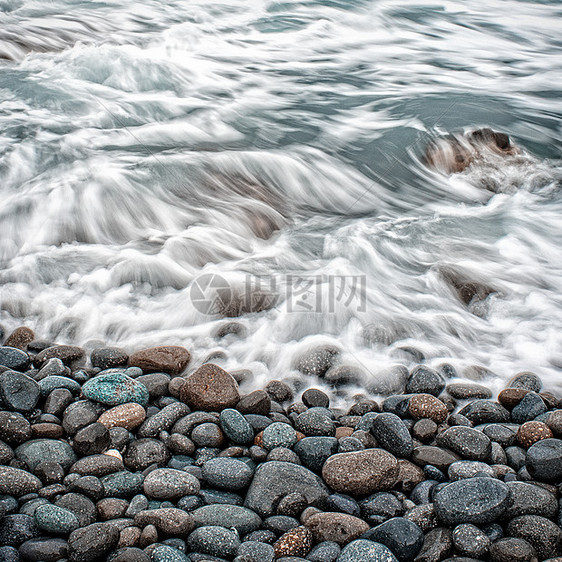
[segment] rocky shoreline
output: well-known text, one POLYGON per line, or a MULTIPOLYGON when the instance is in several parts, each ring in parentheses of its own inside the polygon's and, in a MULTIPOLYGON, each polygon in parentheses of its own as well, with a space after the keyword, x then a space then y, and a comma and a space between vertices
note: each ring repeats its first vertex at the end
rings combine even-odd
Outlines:
POLYGON ((540 379, 530 372, 516 375, 494 401, 491 390, 480 384, 447 380, 445 375, 421 364, 410 369, 402 390, 376 401, 361 398, 346 411, 330 407, 330 396, 312 387, 300 395, 284 381, 270 381, 264 389, 241 396, 238 377, 209 362, 190 372, 190 351, 176 345, 145 349, 129 355, 120 349, 101 347, 88 354, 81 348, 38 341, 31 330, 19 327, 0 347, 0 561, 142 562, 269 561, 354 562, 383 561, 424 562, 489 560, 493 562, 562 561, 562 400, 543 389, 540 379))

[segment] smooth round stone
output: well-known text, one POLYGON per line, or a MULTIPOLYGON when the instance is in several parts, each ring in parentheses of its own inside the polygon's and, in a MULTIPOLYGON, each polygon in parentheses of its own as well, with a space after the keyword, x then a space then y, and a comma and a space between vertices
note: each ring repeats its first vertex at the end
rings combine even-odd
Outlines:
POLYGON ((70 404, 65 410, 62 424, 64 429, 69 435, 73 435, 80 429, 97 421, 98 418, 103 411, 103 407, 99 404, 85 400, 80 400, 70 404))
POLYGON ((152 551, 151 562, 191 562, 192 559, 182 552, 176 549, 166 545, 159 545, 152 551))
POLYGON ((399 471, 397 460, 394 456, 382 449, 365 449, 367 450, 347 453, 339 453, 329 458, 324 465, 322 471, 323 479, 334 491, 353 495, 366 495, 377 491, 389 489, 396 483, 399 471))
POLYGON ((363 534, 361 538, 370 540, 384 545, 390 549, 400 562, 410 562, 417 556, 423 546, 424 536, 422 531, 419 526, 412 522, 401 517, 396 517, 386 521, 363 534))
POLYGON ((493 522, 505 512, 510 502, 510 492, 508 486, 501 481, 485 477, 475 477, 470 479, 465 479, 450 483, 439 490, 434 497, 434 505, 437 516, 441 521, 449 525, 455 525, 463 523, 484 524, 493 522))
POLYGON ((330 401, 329 397, 325 393, 320 390, 315 388, 311 388, 306 390, 303 394, 301 398, 303 402, 308 408, 317 407, 321 407, 328 408, 330 401))
POLYGON ((88 497, 96 501, 102 498, 104 494, 104 488, 99 478, 92 476, 81 476, 68 487, 69 491, 86 495, 88 497))
POLYGON ((488 388, 482 385, 474 383, 450 383, 446 385, 446 390, 449 395, 456 399, 488 399, 492 397, 492 391, 488 388))
POLYGON ((176 500, 184 496, 196 494, 199 492, 200 486, 198 479, 188 473, 178 470, 167 468, 160 468, 152 471, 145 477, 143 485, 144 492, 148 498, 162 500, 176 500))
POLYGON ((546 482, 559 483, 562 481, 562 440, 554 438, 540 440, 534 444, 527 450, 526 459, 526 467, 533 478, 546 482))
POLYGON ((438 445, 449 448, 464 458, 468 460, 484 461, 490 456, 492 448, 490 439, 482 432, 472 428, 461 426, 453 426, 438 435, 436 439, 438 445))
POLYGON ((124 498, 128 498, 143 492, 143 486, 144 478, 142 474, 129 472, 130 471, 120 471, 102 477, 101 480, 105 490, 106 496, 111 497, 124 498))
POLYGON ((529 392, 522 399, 511 411, 511 418, 513 422, 520 424, 534 419, 548 410, 542 398, 537 393, 529 392))
POLYGON ((194 428, 191 434, 191 438, 197 447, 208 447, 217 448, 222 446, 224 441, 224 436, 219 426, 215 423, 203 423, 194 428))
POLYGON ((0 411, 0 439, 13 446, 23 442, 29 440, 31 436, 31 426, 29 422, 22 414, 14 412, 0 411))
POLYGON ((446 404, 442 401, 429 393, 424 393, 411 396, 408 402, 408 411, 411 417, 416 420, 423 419, 430 419, 436 423, 440 423, 446 420, 449 414, 446 404))
POLYGON ((59 538, 44 538, 32 539, 25 542, 18 549, 21 556, 26 562, 48 562, 60 560, 67 557, 67 541, 59 538))
POLYGON ((77 460, 76 454, 69 444, 63 441, 48 439, 35 439, 22 444, 14 451, 17 459, 24 462, 31 470, 35 470, 38 464, 42 462, 57 462, 67 471, 77 460))
POLYGON ((97 513, 95 504, 88 498, 82 494, 76 493, 66 493, 55 501, 56 506, 69 510, 77 517, 81 527, 94 523, 96 520, 97 513))
POLYGON ((68 510, 51 504, 45 504, 40 506, 36 509, 34 517, 38 527, 43 531, 57 535, 67 535, 79 527, 79 522, 75 514, 68 510))
POLYGON ((192 515, 187 513, 181 509, 170 507, 162 507, 162 508, 143 510, 137 513, 134 518, 134 524, 140 528, 144 528, 148 525, 153 525, 161 533, 174 536, 184 536, 190 533, 194 527, 194 523, 192 515))
POLYGON ((143 406, 147 405, 149 398, 149 393, 147 389, 143 384, 120 372, 112 372, 105 374, 100 374, 86 382, 82 387, 82 392, 85 397, 96 402, 111 406, 115 406, 130 402, 134 402, 143 406))
POLYGON ((115 472, 124 471, 124 466, 122 460, 111 455, 100 454, 98 455, 93 455, 81 458, 70 469, 70 473, 76 473, 80 475, 101 477, 115 472))
POLYGON ((306 527, 312 532, 315 542, 332 541, 341 545, 345 545, 359 537, 369 529, 369 525, 366 522, 359 518, 348 514, 335 512, 322 512, 311 516, 306 521, 306 527))
POLYGON ((440 470, 445 472, 451 464, 460 460, 460 457, 452 451, 438 447, 424 445, 413 448, 415 449, 411 457, 412 462, 420 466, 430 465, 434 466, 440 470))
POLYGON ((108 523, 95 523, 84 527, 77 529, 70 534, 68 541, 68 556, 69 562, 96 562, 104 559, 116 547, 119 540, 119 532, 117 528, 108 523))
POLYGON ((252 482, 246 495, 245 506, 262 516, 266 517, 274 514, 274 502, 290 493, 296 492, 302 494, 306 499, 309 505, 322 506, 329 495, 327 487, 319 477, 305 467, 291 463, 276 461, 270 461, 260 465, 257 469, 252 482))
POLYGON ((187 545, 191 552, 196 552, 219 557, 234 558, 241 543, 237 533, 235 531, 219 526, 204 526, 196 529, 190 534, 187 540, 187 545))
POLYGON ((0 545, 17 547, 28 540, 36 538, 41 534, 33 517, 23 514, 12 514, 7 515, 0 519, 0 545))
POLYGON ((330 541, 325 541, 320 543, 313 548, 308 555, 306 559, 310 562, 336 562, 337 559, 341 551, 341 547, 337 543, 330 541))
MULTIPOLYGON (((150 562, 151 558, 148 554, 139 548, 135 547, 124 547, 115 551, 107 558, 107 562, 150 562)), ((127 540, 123 539, 123 535, 121 535, 120 542, 122 544, 128 544, 127 540)), ((131 532, 132 533, 137 531, 132 531, 133 527, 125 530, 125 533, 131 532)))
POLYGON ((535 550, 540 561, 560 556, 562 552, 562 531, 560 527, 548 519, 534 515, 524 515, 511 520, 507 526, 506 532, 509 536, 522 539, 528 542, 535 550))
POLYGON ((362 517, 370 522, 380 523, 385 520, 400 515, 403 511, 403 506, 401 501, 395 496, 388 492, 379 492, 359 501, 362 517))
POLYGON ((227 408, 234 408, 239 401, 240 397, 237 383, 231 375, 220 367, 211 363, 208 363, 203 365, 187 378, 180 390, 179 396, 181 401, 186 403, 195 410, 199 410, 219 412, 227 408))
POLYGON ((4 562, 20 562, 20 557, 18 551, 14 547, 8 546, 0 546, 0 559, 4 562))
POLYGON ((507 447, 512 445, 515 443, 517 436, 518 426, 514 424, 497 424, 489 424, 482 427, 482 432, 489 437, 491 441, 499 443, 503 447, 507 447))
POLYGON ((111 441, 108 429, 103 425, 97 422, 80 429, 76 434, 72 442, 73 449, 80 455, 90 455, 102 453, 104 451, 109 447, 111 441))
POLYGON ((244 502, 243 498, 239 495, 234 493, 220 490, 208 489, 202 489, 199 494, 202 500, 206 505, 219 504, 234 505, 241 506, 244 502))
POLYGON ((438 397, 445 387, 445 380, 438 372, 426 366, 419 365, 413 369, 406 383, 405 393, 410 394, 429 394, 438 397))
POLYGON ((4 403, 4 408, 9 410, 25 412, 29 412, 34 409, 38 402, 40 397, 40 388, 38 383, 30 377, 22 373, 14 371, 6 371, 0 375, 0 402, 4 403))
POLYGON ((180 346, 161 346, 144 349, 136 352, 131 355, 128 362, 129 366, 140 367, 145 373, 160 372, 168 373, 174 376, 180 375, 186 368, 191 358, 191 355, 188 350, 180 346))
POLYGON ((143 438, 131 442, 127 447, 123 460, 126 467, 135 472, 145 470, 149 466, 155 464, 159 466, 165 466, 169 459, 169 453, 164 443, 156 439, 148 438, 143 438))
POLYGON ((549 518, 554 518, 558 511, 558 503, 555 495, 541 486, 530 483, 513 481, 506 483, 511 493, 511 501, 510 505, 504 514, 505 519, 512 519, 519 516, 526 515, 537 515, 549 518))
POLYGON ((241 490, 247 488, 252 480, 253 476, 253 470, 244 462, 234 458, 220 457, 206 461, 202 467, 202 473, 203 477, 208 484, 216 488, 232 491, 241 490))
POLYGON ((263 431, 262 440, 263 445, 268 451, 278 447, 282 447, 291 448, 297 441, 297 433, 291 426, 285 423, 275 422, 266 427, 263 431))
POLYGON ((247 395, 242 397, 235 408, 243 414, 247 414, 268 415, 271 408, 271 397, 263 390, 256 390, 247 395))
POLYGON ((488 536, 481 530, 477 527, 471 524, 459 524, 453 531, 453 544, 458 551, 465 555, 478 558, 485 556, 488 552, 491 545, 491 542, 488 536))
POLYGON ((372 423, 371 431, 380 446, 396 456, 406 458, 412 455, 413 449, 413 443, 412 438, 407 428, 401 418, 392 413, 382 413, 376 415, 372 423))
POLYGON ((240 546, 237 553, 238 558, 242 561, 255 562, 273 562, 275 558, 275 552, 273 546, 266 543, 255 541, 245 541, 240 546))
POLYGON ((507 388, 519 388, 528 390, 534 392, 539 392, 542 388, 542 382, 538 376, 530 372, 523 372, 514 376, 507 384, 507 388))
POLYGON ((68 377, 51 375, 44 378, 39 381, 40 392, 42 397, 48 396, 53 390, 63 388, 67 389, 74 395, 80 394, 81 390, 80 384, 68 377))
POLYGON ((520 427, 517 433, 517 440, 522 446, 528 448, 540 440, 552 438, 553 434, 549 427, 545 423, 534 420, 523 423, 520 427))
POLYGON ((492 544, 490 551, 491 562, 538 562, 535 550, 526 540, 510 537, 500 539, 492 544))
POLYGON ((35 357, 33 361, 35 367, 41 369, 47 361, 53 358, 59 358, 66 366, 70 366, 84 357, 84 350, 80 347, 65 345, 55 345, 42 350, 35 357))
POLYGON ((34 493, 40 490, 42 486, 40 479, 26 471, 16 468, 8 466, 0 466, 0 494, 9 495, 19 497, 30 493, 34 493))
POLYGON ((478 399, 468 404, 458 412, 466 417, 475 424, 488 423, 503 423, 510 422, 510 414, 508 410, 501 405, 490 400, 478 399))
POLYGON ((520 447, 516 446, 506 447, 505 450, 507 460, 507 464, 512 468, 517 471, 525 466, 526 458, 526 454, 525 450, 520 447))
POLYGON ((254 430, 246 418, 236 409, 227 408, 220 413, 219 420, 221 428, 229 440, 237 444, 248 444, 253 442, 254 436, 254 430))
POLYGON ((249 509, 240 506, 224 504, 215 504, 200 507, 191 512, 196 527, 205 526, 217 526, 231 528, 235 528, 240 535, 243 536, 259 529, 262 523, 261 519, 256 513, 249 509))
POLYGON ((335 425, 331 418, 325 413, 325 409, 315 408, 310 408, 310 409, 298 415, 295 419, 295 429, 307 436, 326 436, 333 437, 335 434, 335 425))
POLYGON ((336 512, 346 513, 360 518, 361 512, 359 504, 352 498, 344 494, 337 494, 337 493, 329 496, 326 503, 326 510, 336 512))
POLYGON ((109 409, 100 416, 97 421, 109 429, 116 427, 122 427, 130 431, 132 431, 141 425, 146 418, 146 411, 144 407, 137 403, 133 402, 128 402, 109 409))
MULTIPOLYGON (((25 350, 29 344, 35 339, 35 335, 33 331, 29 328, 24 326, 20 326, 13 331, 6 339, 3 346, 10 347, 14 347, 18 349, 25 350)), ((0 327, 0 342, 3 336, 3 328, 0 327)))
POLYGON ((397 562, 397 559, 387 547, 379 543, 368 540, 359 539, 350 543, 343 548, 336 562, 397 562))
POLYGON ((293 391, 290 386, 286 383, 282 381, 277 380, 273 380, 268 382, 264 390, 270 395, 271 399, 281 404, 281 403, 286 402, 293 399, 293 391))
POLYGON ((16 371, 26 371, 30 364, 30 359, 28 354, 20 349, 8 346, 0 347, 0 365, 16 371))
POLYGON ((93 350, 90 356, 90 360, 93 367, 103 370, 127 365, 128 355, 125 351, 119 348, 111 347, 103 347, 93 350))
POLYGON ((338 450, 339 443, 337 439, 333 437, 306 437, 297 442, 294 447, 294 452, 298 455, 304 466, 315 471, 320 471, 323 465, 329 457, 335 454, 338 450))
POLYGON ((152 373, 150 374, 142 375, 135 378, 136 382, 143 384, 147 389, 151 400, 155 400, 163 397, 168 394, 168 389, 171 378, 168 374, 162 373, 152 373))
POLYGON ((340 350, 334 346, 328 345, 320 345, 301 353, 295 360, 293 364, 293 368, 308 376, 323 377, 330 368, 338 362, 340 350))

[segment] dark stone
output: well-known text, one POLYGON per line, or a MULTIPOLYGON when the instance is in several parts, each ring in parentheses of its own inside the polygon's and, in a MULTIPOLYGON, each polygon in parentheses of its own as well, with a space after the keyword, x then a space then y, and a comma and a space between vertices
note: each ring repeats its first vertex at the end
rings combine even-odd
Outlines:
POLYGON ((96 520, 97 513, 95 505, 91 500, 82 494, 76 493, 69 493, 65 494, 55 501, 55 505, 73 512, 78 520, 81 527, 89 525, 95 522, 96 520))
POLYGON ((29 412, 34 409, 38 402, 40 397, 40 388, 38 383, 30 377, 22 373, 14 371, 5 371, 0 376, 0 402, 4 404, 4 407, 9 410, 25 412, 29 412))
POLYGON ((464 407, 459 412, 460 414, 465 416, 475 424, 488 423, 502 423, 510 421, 510 412, 498 403, 490 400, 483 400, 478 399, 471 402, 464 407))
POLYGON ((314 471, 320 471, 326 460, 338 451, 338 440, 333 437, 320 437, 307 437, 300 440, 295 444, 293 450, 298 455, 301 460, 303 465, 314 471))
POLYGON ((13 347, 5 346, 0 348, 0 365, 13 370, 22 372, 27 370, 30 364, 30 359, 28 354, 20 349, 13 347))
POLYGON ((11 514, 3 517, 0 521, 0 546, 7 546, 18 547, 24 542, 38 537, 40 532, 35 522, 34 518, 23 514, 11 514))
POLYGON ((39 463, 48 461, 57 462, 67 471, 77 460, 77 456, 71 447, 64 441, 49 439, 35 439, 22 444, 15 450, 16 458, 24 462, 33 471, 39 463))
POLYGON ((390 413, 381 413, 376 416, 373 421, 371 431, 380 446, 396 456, 406 458, 410 457, 413 451, 413 442, 410 434, 404 423, 397 415, 390 413))
POLYGON ((125 454, 123 458, 124 463, 127 468, 134 472, 144 470, 154 463, 161 467, 165 466, 169 459, 169 453, 165 445, 160 441, 155 439, 145 438, 132 441, 128 446, 125 454))
POLYGON ((21 558, 27 562, 55 562, 67 557, 67 541, 59 538, 45 538, 31 539, 25 542, 20 546, 19 551, 21 558))
POLYGON ((271 399, 281 404, 281 403, 286 402, 293 399, 293 392, 290 386, 286 383, 282 381, 276 380, 272 380, 267 383, 265 390, 269 395, 271 399))
POLYGON ((311 408, 306 411, 298 415, 295 420, 295 429, 307 436, 326 436, 333 437, 335 434, 335 424, 323 408, 311 408))
POLYGON ((542 382, 538 376, 532 373, 528 372, 523 372, 514 376, 507 384, 507 388, 519 388, 528 390, 534 392, 540 392, 542 388, 542 382))
POLYGON ((471 524, 459 524, 453 531, 453 544, 458 551, 467 556, 479 559, 487 555, 491 544, 490 538, 479 528, 471 524))
POLYGON ((307 350, 297 357, 294 363, 294 368, 304 374, 310 376, 323 377, 329 368, 336 364, 339 358, 340 350, 334 346, 328 345, 321 345, 307 350))
POLYGON ((492 448, 490 439, 482 432, 472 428, 460 426, 455 426, 446 430, 438 435, 436 440, 438 445, 447 447, 466 459, 484 461, 490 456, 492 448))
POLYGON ((240 541, 236 532, 223 527, 215 526, 204 526, 196 529, 188 536, 187 543, 190 552, 195 552, 223 557, 230 559, 235 556, 240 545, 240 541))
POLYGON ((85 354, 83 349, 79 347, 66 345, 62 345, 58 346, 53 346, 40 351, 33 360, 34 366, 40 369, 50 358, 59 358, 65 365, 70 367, 74 364, 82 360, 85 354))
POLYGON ((239 402, 239 396, 238 385, 231 375, 218 366, 210 363, 203 365, 187 378, 180 390, 180 399, 194 409, 219 412, 226 408, 233 408, 239 402))
POLYGON ((524 423, 524 422, 533 420, 538 416, 546 412, 547 408, 542 398, 536 393, 532 392, 528 392, 515 407, 511 410, 511 418, 513 422, 520 424, 524 423))
POLYGON ((113 526, 107 523, 95 523, 76 530, 71 533, 68 540, 68 554, 69 562, 94 562, 104 559, 117 545, 119 538, 119 531, 113 526))
POLYGON ((318 389, 312 388, 305 391, 302 396, 302 400, 305 405, 309 408, 315 407, 319 407, 328 408, 330 401, 329 397, 323 392, 318 389))
POLYGON ((443 390, 446 384, 444 378, 436 371, 426 366, 419 365, 413 369, 406 383, 405 392, 411 394, 419 394, 423 393, 430 394, 437 397, 443 390))
POLYGON ((557 525, 548 519, 535 515, 524 515, 511 520, 507 527, 507 534, 513 537, 522 539, 528 542, 535 550, 540 560, 557 557, 562 555, 562 529, 557 525))
POLYGON ((498 540, 492 544, 490 551, 491 562, 539 562, 535 550, 526 540, 510 537, 498 540))
POLYGON ((445 559, 451 552, 453 548, 452 531, 448 528, 438 527, 431 530, 426 534, 422 549, 419 555, 415 558, 415 562, 438 562, 445 559))
POLYGON ((257 390, 241 398, 241 399, 237 404, 235 408, 243 414, 247 414, 268 415, 271 408, 271 399, 268 393, 262 390, 257 390))
POLYGON ((80 429, 76 434, 72 443, 73 449, 81 456, 101 453, 109 447, 110 443, 110 435, 108 429, 103 425, 97 422, 80 429))
POLYGON ((341 551, 341 547, 336 543, 332 541, 323 541, 315 546, 310 552, 306 559, 310 562, 336 562, 337 559, 341 551))
POLYGON ((546 482, 559 483, 562 479, 562 439, 549 438, 539 441, 534 444, 527 450, 526 459, 526 467, 533 478, 546 482))
POLYGON ((149 393, 150 400, 154 401, 158 398, 165 397, 168 393, 168 389, 171 378, 168 374, 162 373, 150 373, 152 374, 142 375, 135 378, 135 381, 144 385, 149 393))
POLYGON ((127 365, 127 363, 129 356, 125 351, 119 348, 111 347, 96 348, 91 354, 90 360, 93 367, 103 370, 127 365))
POLYGON ((361 538, 380 543, 388 547, 400 562, 410 562, 419 554, 424 542, 424 536, 422 531, 419 526, 408 520, 401 517, 396 517, 386 521, 363 534, 361 538))
POLYGON ((434 495, 434 504, 436 513, 439 519, 449 525, 455 525, 463 523, 484 524, 493 522, 502 515, 510 505, 511 497, 508 486, 502 482, 488 477, 475 477, 475 478, 460 480, 446 485, 434 495))
POLYGON ((438 447, 426 445, 415 447, 411 458, 412 462, 422 467, 428 464, 434 466, 440 470, 445 472, 452 463, 460 460, 460 457, 452 451, 438 447))
POLYGON ((397 497, 389 492, 378 492, 359 502, 362 518, 373 524, 378 524, 388 519, 401 515, 404 511, 402 503, 397 497))
POLYGON ((69 435, 73 435, 80 429, 97 421, 98 418, 104 410, 102 406, 86 400, 81 400, 70 404, 65 410, 62 425, 65 430, 69 435))
POLYGON ((128 366, 133 366, 140 367, 145 373, 158 372, 164 372, 175 376, 179 375, 184 371, 190 360, 191 356, 188 350, 179 346, 160 346, 146 349, 135 352, 129 358, 128 366))
POLYGON ((137 438, 145 438, 149 437, 154 438, 158 437, 161 431, 170 431, 174 424, 180 419, 190 413, 189 407, 185 404, 181 402, 174 402, 164 407, 164 408, 154 415, 145 420, 137 431, 137 438))
POLYGON ((70 472, 85 476, 92 476, 101 477, 115 472, 124 471, 124 464, 119 458, 109 455, 100 454, 81 458, 70 468, 70 472))
POLYGON ((31 439, 31 425, 20 413, 1 411, 0 414, 0 439, 1 439, 11 445, 16 445, 31 439))
POLYGON ((42 486, 41 481, 35 476, 24 470, 8 466, 0 466, 0 494, 11 495, 18 497, 31 493, 37 492, 42 486))

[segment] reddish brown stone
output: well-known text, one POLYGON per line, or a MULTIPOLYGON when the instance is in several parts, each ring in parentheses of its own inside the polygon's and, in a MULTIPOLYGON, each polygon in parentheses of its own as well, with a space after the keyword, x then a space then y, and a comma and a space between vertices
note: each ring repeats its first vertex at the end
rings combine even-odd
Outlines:
POLYGON ((52 423, 39 423, 31 426, 32 436, 33 438, 52 439, 58 439, 62 437, 64 432, 63 428, 60 425, 52 423))
POLYGON ((541 440, 551 438, 554 436, 547 424, 537 421, 529 421, 521 425, 518 431, 517 436, 518 441, 526 448, 541 440))
POLYGON ((186 378, 186 381, 180 390, 180 400, 197 410, 212 411, 219 412, 226 408, 233 408, 239 402, 239 396, 238 385, 230 374, 218 366, 210 363, 202 366, 190 376, 186 378))
POLYGON ((146 411, 140 404, 134 403, 125 403, 111 408, 102 414, 97 421, 109 429, 115 427, 123 427, 130 431, 133 430, 142 424, 146 417, 146 411))
POLYGON ((420 419, 427 418, 432 420, 436 423, 440 423, 446 420, 449 414, 447 407, 443 402, 434 396, 429 394, 415 394, 409 399, 408 407, 410 415, 415 419, 420 419))
POLYGON ((359 518, 348 514, 336 512, 327 512, 325 513, 319 513, 307 519, 306 526, 311 530, 316 542, 331 541, 344 545, 356 539, 368 530, 369 526, 366 522, 359 518))
POLYGON ((275 557, 280 558, 285 556, 304 557, 310 552, 313 544, 313 539, 312 532, 305 527, 296 527, 283 534, 274 545, 275 557))
POLYGON ((16 348, 25 351, 29 343, 30 343, 35 339, 35 335, 33 331, 29 328, 21 326, 15 329, 6 340, 3 345, 9 347, 16 348))
POLYGON ((529 390, 520 388, 506 388, 499 393, 498 398, 498 402, 503 405, 506 409, 510 410, 514 408, 521 401, 525 395, 529 393, 529 390))
POLYGON ((178 375, 182 373, 191 359, 191 355, 187 349, 179 346, 161 346, 146 349, 135 352, 129 358, 128 365, 141 368, 145 373, 158 372, 164 372, 173 375, 178 375))
POLYGON ((82 360, 85 355, 84 351, 81 347, 66 345, 59 345, 47 348, 37 354, 34 359, 34 366, 40 369, 50 358, 59 358, 66 366, 70 366, 82 360))

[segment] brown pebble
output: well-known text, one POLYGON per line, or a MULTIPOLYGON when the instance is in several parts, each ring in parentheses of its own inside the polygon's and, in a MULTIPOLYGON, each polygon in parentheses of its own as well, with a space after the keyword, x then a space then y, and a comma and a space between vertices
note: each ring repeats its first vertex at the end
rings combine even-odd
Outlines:
POLYGON ((120 518, 124 516, 129 504, 126 500, 115 498, 105 498, 97 502, 96 507, 99 518, 103 521, 120 518))
POLYGON ((369 526, 366 522, 359 518, 348 514, 336 512, 317 513, 307 520, 306 525, 312 532, 315 542, 332 541, 344 545, 356 539, 364 533, 369 530, 369 526))
POLYGON ((549 414, 548 419, 547 417, 546 423, 552 431, 554 435, 558 436, 562 436, 562 410, 555 410, 549 414))
POLYGON ((231 375, 219 366, 210 363, 203 365, 187 378, 180 390, 180 400, 192 407, 199 410, 219 412, 227 408, 234 408, 240 399, 238 385, 231 375))
POLYGON ((341 438, 350 436, 354 433, 354 429, 350 427, 341 426, 343 427, 337 427, 336 429, 335 438, 337 439, 341 439, 341 438))
POLYGON ((424 418, 417 421, 414 425, 412 431, 412 435, 422 443, 427 443, 431 441, 435 436, 437 432, 438 427, 436 423, 430 419, 424 418))
POLYGON ((279 538, 274 545, 275 557, 280 558, 284 556, 288 556, 303 557, 307 556, 312 548, 313 543, 312 532, 305 527, 302 526, 291 529, 279 538))
POLYGON ((139 367, 146 373, 157 372, 161 372, 168 373, 172 375, 178 375, 182 373, 191 359, 191 355, 188 350, 180 346, 159 346, 138 351, 132 354, 129 358, 128 365, 139 367))
POLYGON ((150 545, 158 542, 158 534, 157 530, 155 526, 151 524, 144 526, 138 541, 139 548, 145 548, 150 545))
POLYGON ((511 410, 522 400, 524 396, 530 392, 529 390, 520 388, 506 388, 499 393, 497 401, 505 407, 506 409, 511 410))
POLYGON ((427 418, 432 420, 437 423, 440 423, 446 420, 449 414, 447 407, 443 402, 434 396, 429 394, 415 394, 410 399, 408 405, 409 412, 413 419, 418 419, 427 418))
POLYGON ((50 439, 59 439, 63 436, 64 432, 63 428, 59 425, 54 423, 39 423, 31 426, 32 437, 37 439, 41 438, 50 439))
POLYGON ((554 436, 547 424, 537 421, 529 421, 521 425, 517 433, 517 438, 521 445, 526 448, 541 440, 551 438, 554 436))
POLYGON ((406 493, 410 492, 420 483, 426 479, 422 468, 407 460, 403 459, 398 459, 398 465, 399 471, 397 484, 399 491, 406 493))
POLYGON ((263 447, 263 431, 261 431, 255 436, 253 444, 256 446, 261 447, 263 447))
POLYGON ((141 529, 135 526, 131 526, 121 530, 119 539, 118 548, 134 547, 138 544, 141 534, 141 529))
POLYGON ((109 409, 100 416, 97 421, 108 429, 115 427, 122 427, 130 431, 132 431, 142 424, 146 417, 146 411, 140 404, 134 403, 125 403, 109 409))
POLYGON ((539 394, 545 403, 545 406, 546 404, 548 410, 552 410, 558 408, 560 405, 560 401, 555 395, 550 392, 540 392, 539 394))
POLYGON ((185 383, 185 378, 177 376, 171 379, 168 385, 168 391, 170 395, 176 398, 179 398, 181 389, 185 383))
POLYGON ((358 439, 365 447, 366 449, 375 448, 379 445, 378 444, 374 436, 369 432, 361 430, 358 430, 353 432, 351 436, 358 439))
POLYGON ((3 345, 9 347, 11 347, 26 351, 28 344, 32 342, 35 338, 34 332, 29 328, 23 326, 15 329, 6 340, 3 345))

